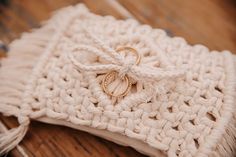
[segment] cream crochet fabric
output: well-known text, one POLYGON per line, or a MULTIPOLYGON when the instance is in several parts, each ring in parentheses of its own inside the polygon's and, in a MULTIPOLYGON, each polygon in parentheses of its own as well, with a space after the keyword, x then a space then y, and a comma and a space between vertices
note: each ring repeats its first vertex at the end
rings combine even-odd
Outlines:
MULTIPOLYGON (((20 126, 0 135, 0 152, 5 153, 13 148, 21 141, 27 130, 30 119, 41 121, 48 123, 63 125, 83 130, 121 144, 130 146, 145 154, 152 156, 186 157, 225 156, 230 157, 235 155, 236 133, 234 109, 235 85, 235 77, 234 56, 230 53, 225 51, 220 53, 215 51, 210 52, 207 48, 201 45, 190 46, 180 37, 170 38, 161 29, 153 29, 146 25, 141 25, 134 20, 117 20, 110 16, 103 17, 89 12, 84 5, 80 4, 65 8, 58 12, 42 27, 29 33, 23 34, 21 39, 13 41, 10 45, 11 51, 7 59, 2 59, 0 71, 0 112, 6 115, 13 115, 18 117, 20 126), (109 96, 103 89, 101 85, 104 78, 109 71, 114 71, 120 76, 127 76, 132 84, 127 95, 118 98, 109 96), (117 52, 118 47, 132 47, 141 56, 139 64, 135 64, 135 56, 130 53, 126 54, 117 52)), ((119 93, 127 88, 123 80, 118 77, 107 88, 114 93, 119 93)))

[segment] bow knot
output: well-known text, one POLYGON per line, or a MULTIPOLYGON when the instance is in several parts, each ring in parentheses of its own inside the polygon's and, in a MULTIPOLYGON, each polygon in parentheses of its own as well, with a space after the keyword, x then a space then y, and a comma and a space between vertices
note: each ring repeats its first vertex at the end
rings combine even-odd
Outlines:
POLYGON ((179 76, 183 76, 186 72, 183 70, 172 68, 173 66, 167 64, 168 62, 167 60, 163 60, 163 57, 158 58, 160 59, 158 60, 167 66, 162 68, 150 66, 143 64, 139 65, 140 61, 140 54, 134 48, 125 46, 121 47, 116 50, 113 49, 99 39, 88 31, 84 29, 84 31, 87 35, 93 42, 94 44, 88 45, 78 45, 74 46, 68 54, 69 59, 71 60, 73 64, 81 70, 86 71, 95 71, 99 72, 104 71, 108 72, 111 71, 115 71, 119 74, 118 76, 122 77, 122 78, 127 75, 137 80, 145 82, 150 81, 158 81, 162 79, 175 78, 179 76), (80 51, 89 53, 88 52, 92 53, 105 60, 110 63, 106 64, 96 64, 87 65, 75 59, 74 52, 78 52, 79 53, 80 51), (136 57, 136 61, 135 63, 133 59, 127 57, 126 59, 122 58, 120 53, 125 51, 128 52, 132 52, 136 57), (98 46, 101 48, 96 47, 98 46))
POLYGON ((119 76, 122 78, 129 72, 134 64, 132 63, 127 63, 123 64, 119 72, 119 76))

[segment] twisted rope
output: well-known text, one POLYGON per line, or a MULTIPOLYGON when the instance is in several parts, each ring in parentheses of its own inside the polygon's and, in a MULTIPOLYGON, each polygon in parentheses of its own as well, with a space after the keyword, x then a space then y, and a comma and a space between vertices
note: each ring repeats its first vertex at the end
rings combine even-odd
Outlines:
MULTIPOLYGON (((121 76, 127 75, 139 81, 145 82, 148 81, 154 82, 162 79, 166 79, 178 77, 185 75, 185 71, 180 69, 176 69, 171 66, 172 65, 167 65, 166 67, 162 68, 155 67, 142 64, 139 65, 135 64, 131 58, 123 59, 121 55, 113 49, 107 45, 97 37, 89 31, 85 29, 83 29, 84 31, 87 35, 95 44, 86 45, 82 45, 82 44, 71 47, 68 53, 68 57, 71 61, 79 70, 86 71, 91 71, 95 72, 102 71, 106 71, 108 72, 113 70, 118 72, 120 77, 121 76), (100 57, 108 62, 108 64, 103 64, 89 65, 85 64, 78 60, 76 58, 74 52, 79 53, 82 51, 89 53, 92 53, 100 57), (95 46, 93 45, 97 45, 101 48, 100 49, 95 46)), ((160 59, 162 63, 162 58, 160 58, 160 59)))

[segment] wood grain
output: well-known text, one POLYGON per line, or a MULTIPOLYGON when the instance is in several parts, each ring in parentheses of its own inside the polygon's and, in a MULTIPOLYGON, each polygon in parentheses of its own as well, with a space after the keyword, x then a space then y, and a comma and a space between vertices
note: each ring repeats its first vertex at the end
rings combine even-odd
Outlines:
POLYGON ((194 44, 204 44, 212 50, 214 49, 219 51, 227 49, 232 51, 232 52, 236 53, 236 1, 232 0, 200 0, 196 1, 190 0, 175 0, 171 1, 155 0, 138 0, 138 3, 135 3, 131 0, 119 0, 121 4, 125 6, 142 23, 150 24, 154 27, 158 27, 164 29, 172 36, 180 36, 185 38, 189 43, 194 44))
MULTIPOLYGON (((170 36, 183 36, 190 44, 203 44, 207 46, 211 49, 222 50, 227 49, 236 54, 236 1, 232 0, 200 0, 196 1, 192 0, 173 0, 169 1, 157 0, 139 0, 135 1, 129 0, 120 0, 116 1, 102 0, 97 1, 91 0, 21 0, 12 0, 6 5, 0 5, 0 40, 8 43, 19 37, 21 33, 40 26, 40 22, 49 18, 52 11, 68 5, 73 5, 79 2, 83 2, 87 5, 89 9, 95 13, 103 15, 112 15, 120 19, 128 18, 132 17, 137 19, 141 23, 148 24, 154 27, 165 29, 170 36)), ((32 122, 29 130, 23 141, 20 145, 30 157, 63 157, 68 156, 73 157, 77 156, 84 157, 92 156, 97 157, 103 156, 108 157, 122 157, 135 156, 139 157, 144 156, 137 152, 133 149, 128 147, 124 147, 94 136, 87 133, 64 127, 45 124, 37 122, 32 122)), ((1 115, 1 120, 10 128, 17 126, 16 118, 6 118, 1 115)), ((7 155, 14 157, 22 156, 16 148, 7 155)))

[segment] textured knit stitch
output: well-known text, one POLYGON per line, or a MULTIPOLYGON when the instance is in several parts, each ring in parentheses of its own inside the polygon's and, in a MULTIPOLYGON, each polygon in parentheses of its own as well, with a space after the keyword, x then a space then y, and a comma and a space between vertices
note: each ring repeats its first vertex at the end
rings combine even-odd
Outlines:
MULTIPOLYGON (((33 118, 47 117, 61 120, 76 124, 117 133, 141 141, 171 157, 182 156, 186 157, 201 156, 208 156, 216 149, 218 140, 223 136, 224 129, 231 117, 234 93, 234 83, 235 75, 233 57, 229 52, 211 52, 205 47, 200 45, 190 46, 181 38, 170 38, 161 30, 152 28, 146 25, 140 25, 134 20, 117 20, 110 16, 102 17, 89 12, 82 4, 72 8, 67 8, 66 15, 55 17, 54 19, 64 17, 65 21, 61 22, 43 54, 34 66, 33 70, 22 97, 22 105, 17 109, 19 116, 33 118), (101 88, 101 82, 105 74, 111 71, 116 71, 121 75, 126 75, 132 79, 132 88, 126 97, 115 99, 107 95, 101 88), (123 55, 114 51, 119 47, 133 47, 141 56, 141 61, 139 65, 134 65, 135 59, 134 55, 123 55)), ((125 88, 122 80, 118 79, 108 87, 116 92, 125 88)), ((28 125, 28 119, 23 119, 28 125)), ((10 113, 5 109, 6 114, 10 113)))

